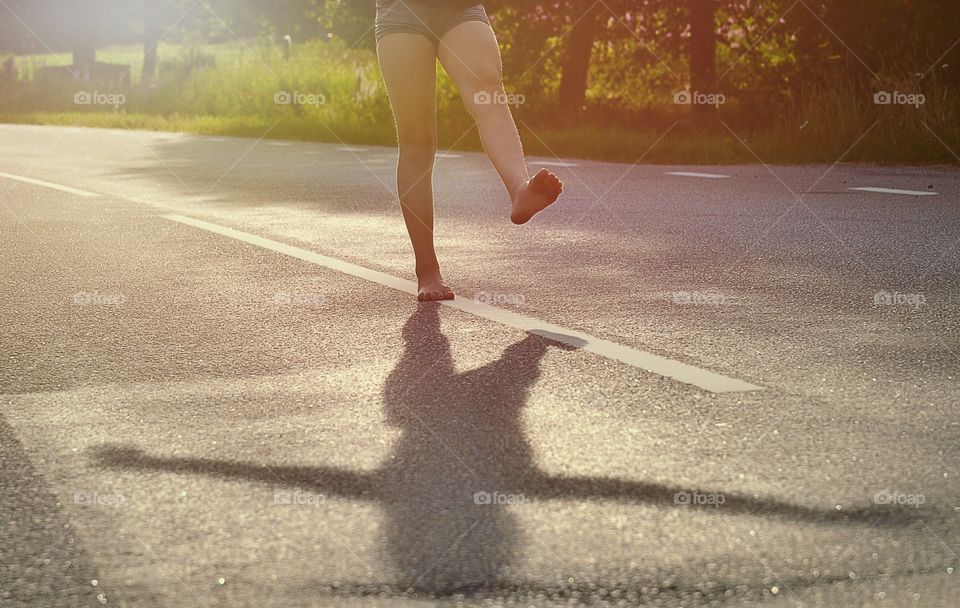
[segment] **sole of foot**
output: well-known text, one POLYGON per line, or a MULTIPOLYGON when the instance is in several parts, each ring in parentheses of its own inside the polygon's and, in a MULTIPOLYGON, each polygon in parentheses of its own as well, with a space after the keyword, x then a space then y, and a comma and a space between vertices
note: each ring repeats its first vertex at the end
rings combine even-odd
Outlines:
POLYGON ((541 169, 535 176, 531 178, 515 198, 511 215, 511 221, 518 225, 526 223, 535 215, 555 202, 563 191, 562 181, 554 174, 545 169, 541 169))

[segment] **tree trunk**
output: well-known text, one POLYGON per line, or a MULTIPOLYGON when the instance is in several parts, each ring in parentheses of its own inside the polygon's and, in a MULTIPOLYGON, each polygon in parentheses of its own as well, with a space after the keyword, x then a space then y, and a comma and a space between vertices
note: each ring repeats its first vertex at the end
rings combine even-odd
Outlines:
POLYGON ((73 68, 76 76, 85 82, 90 79, 94 69, 96 48, 95 43, 91 37, 84 34, 80 34, 75 41, 73 52, 73 68))
MULTIPOLYGON (((712 95, 717 94, 716 54, 716 22, 717 0, 689 0, 691 33, 690 50, 691 87, 693 94, 712 95)), ((710 104, 699 103, 694 105, 694 112, 700 116, 711 116, 717 108, 710 104)))
POLYGON ((73 70, 75 77, 85 81, 89 81, 94 71, 96 49, 98 37, 98 30, 96 18, 96 4, 81 2, 72 23, 73 33, 73 70))
POLYGON ((154 81, 157 75, 158 48, 161 36, 161 31, 159 15, 159 9, 156 1, 149 1, 145 4, 143 19, 143 44, 144 52, 142 82, 148 84, 154 81))
POLYGON ((562 110, 579 111, 584 107, 591 57, 598 26, 599 2, 576 23, 566 37, 559 95, 559 105, 562 110))

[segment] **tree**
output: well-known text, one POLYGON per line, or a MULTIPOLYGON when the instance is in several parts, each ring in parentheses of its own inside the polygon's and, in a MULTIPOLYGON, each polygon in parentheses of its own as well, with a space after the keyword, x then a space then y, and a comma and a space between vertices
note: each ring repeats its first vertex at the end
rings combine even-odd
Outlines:
POLYGON ((162 35, 160 22, 161 14, 159 1, 153 2, 148 0, 143 7, 143 41, 144 55, 142 75, 143 82, 148 83, 154 81, 157 75, 158 59, 158 49, 162 35))
MULTIPOLYGON (((704 94, 713 94, 717 93, 716 55, 717 47, 716 28, 717 0, 688 0, 689 4, 690 36, 690 73, 692 90, 704 94)), ((701 116, 709 115, 715 107, 705 104, 694 104, 694 111, 701 116)))
POLYGON ((591 58, 598 28, 598 21, 603 6, 598 3, 594 5, 574 23, 566 38, 559 91, 559 105, 562 110, 573 111, 579 111, 585 103, 591 58))

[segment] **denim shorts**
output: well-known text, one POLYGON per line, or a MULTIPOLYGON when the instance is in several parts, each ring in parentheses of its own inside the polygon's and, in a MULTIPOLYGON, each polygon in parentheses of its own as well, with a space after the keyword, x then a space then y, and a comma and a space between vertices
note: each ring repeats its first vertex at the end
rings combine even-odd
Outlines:
POLYGON ((377 11, 375 27, 375 35, 378 43, 385 35, 396 33, 405 33, 420 34, 431 40, 435 46, 439 46, 440 39, 453 28, 465 22, 476 21, 489 25, 490 22, 483 4, 474 0, 449 0, 439 3, 434 0, 377 0, 377 11))

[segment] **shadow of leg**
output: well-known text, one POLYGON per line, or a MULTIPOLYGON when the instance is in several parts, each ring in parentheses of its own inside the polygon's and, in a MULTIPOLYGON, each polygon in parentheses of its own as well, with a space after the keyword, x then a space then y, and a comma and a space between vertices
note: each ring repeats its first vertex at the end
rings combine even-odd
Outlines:
POLYGON ((531 452, 519 417, 530 387, 539 375, 539 363, 550 342, 534 335, 509 347, 500 359, 480 369, 459 373, 455 372, 448 342, 440 331, 437 305, 422 305, 404 327, 405 351, 384 388, 384 406, 389 420, 404 431, 384 472, 386 549, 390 562, 396 566, 402 586, 434 594, 494 585, 503 578, 519 544, 520 530, 507 505, 523 492, 519 486, 533 465, 531 452))

